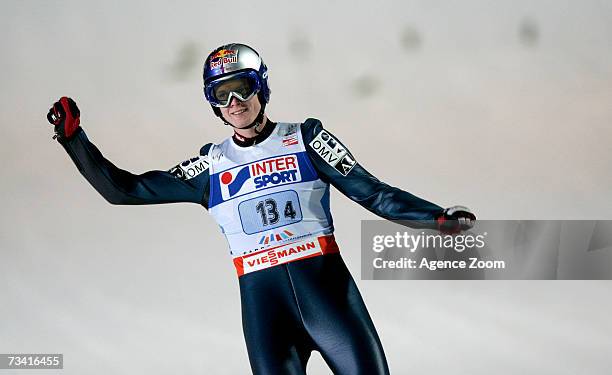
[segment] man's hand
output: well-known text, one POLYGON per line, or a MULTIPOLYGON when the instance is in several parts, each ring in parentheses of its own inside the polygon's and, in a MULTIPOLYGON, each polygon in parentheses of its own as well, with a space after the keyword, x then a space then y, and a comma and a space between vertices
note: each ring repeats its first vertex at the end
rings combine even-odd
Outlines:
POLYGON ((476 220, 475 216, 467 207, 459 206, 452 206, 454 207, 447 208, 435 219, 439 230, 446 234, 455 234, 468 229, 472 228, 476 220))
POLYGON ((47 115, 47 118, 50 123, 55 126, 55 131, 56 137, 62 140, 71 138, 79 127, 80 121, 80 112, 75 102, 71 98, 63 97, 58 100, 49 111, 47 115))

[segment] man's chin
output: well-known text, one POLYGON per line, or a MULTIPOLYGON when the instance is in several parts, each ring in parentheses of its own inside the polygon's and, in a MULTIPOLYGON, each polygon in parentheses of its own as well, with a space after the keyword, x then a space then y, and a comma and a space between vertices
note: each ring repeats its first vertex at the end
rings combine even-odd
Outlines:
POLYGON ((237 128, 240 129, 244 129, 248 127, 254 120, 250 121, 246 120, 247 121, 242 120, 244 121, 232 122, 232 125, 237 128))

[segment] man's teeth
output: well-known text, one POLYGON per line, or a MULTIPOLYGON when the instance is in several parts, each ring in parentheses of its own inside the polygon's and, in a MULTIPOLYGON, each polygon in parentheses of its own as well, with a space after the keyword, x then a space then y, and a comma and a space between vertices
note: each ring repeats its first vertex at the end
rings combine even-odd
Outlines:
POLYGON ((237 111, 231 114, 236 115, 237 115, 242 113, 246 111, 246 109, 242 109, 242 110, 237 111))

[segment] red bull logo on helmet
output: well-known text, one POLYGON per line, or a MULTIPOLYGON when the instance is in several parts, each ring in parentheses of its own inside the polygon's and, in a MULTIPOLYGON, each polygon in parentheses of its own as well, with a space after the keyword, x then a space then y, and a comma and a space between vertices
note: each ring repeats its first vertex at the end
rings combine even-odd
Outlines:
POLYGON ((238 50, 232 50, 222 49, 214 54, 211 58, 210 63, 211 69, 216 69, 226 64, 238 63, 238 50))

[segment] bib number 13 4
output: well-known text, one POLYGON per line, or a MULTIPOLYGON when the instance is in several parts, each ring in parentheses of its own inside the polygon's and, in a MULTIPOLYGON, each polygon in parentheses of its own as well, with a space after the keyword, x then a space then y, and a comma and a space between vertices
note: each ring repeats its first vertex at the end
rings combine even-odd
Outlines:
MULTIPOLYGON (((256 206, 256 210, 261 216, 262 224, 264 227, 268 225, 273 225, 279 222, 280 216, 279 214, 277 201, 271 198, 269 198, 264 201, 259 201, 256 206)), ((288 219, 295 219, 297 213, 294 208, 291 199, 285 202, 285 207, 283 213, 284 217, 288 219)))
POLYGON ((297 193, 293 189, 251 199, 240 203, 238 209, 244 233, 251 234, 280 227, 298 222, 302 220, 302 214, 297 193))

